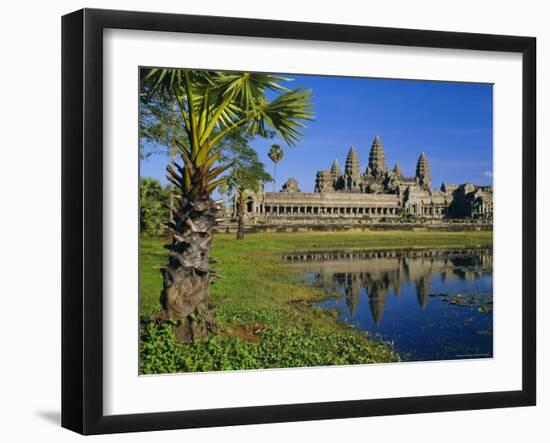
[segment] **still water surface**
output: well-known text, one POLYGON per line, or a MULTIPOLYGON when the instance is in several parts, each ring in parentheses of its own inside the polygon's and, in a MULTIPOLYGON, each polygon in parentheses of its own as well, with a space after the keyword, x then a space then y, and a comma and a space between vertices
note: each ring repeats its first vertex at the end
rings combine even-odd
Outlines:
POLYGON ((302 272, 307 283, 321 288, 329 293, 330 297, 318 303, 318 307, 337 310, 339 319, 372 335, 392 342, 403 359, 408 361, 486 358, 493 356, 493 328, 492 249, 471 249, 462 250, 366 251, 308 252, 293 254, 285 254, 283 258, 302 272))

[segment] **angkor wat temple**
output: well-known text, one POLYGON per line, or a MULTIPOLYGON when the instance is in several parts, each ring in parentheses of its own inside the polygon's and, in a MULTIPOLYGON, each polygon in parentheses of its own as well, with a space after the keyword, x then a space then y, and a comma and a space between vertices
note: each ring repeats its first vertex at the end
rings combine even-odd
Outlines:
MULTIPOLYGON (((352 225, 414 222, 426 224, 449 221, 467 221, 488 225, 492 224, 493 212, 493 186, 481 186, 470 183, 458 184, 443 183, 438 191, 432 188, 429 163, 424 151, 418 159, 414 176, 406 177, 397 162, 391 171, 386 164, 385 155, 381 140, 376 135, 370 150, 367 167, 362 175, 359 156, 355 148, 350 147, 343 170, 335 159, 330 169, 318 171, 316 175, 314 193, 301 192, 297 181, 291 178, 282 187, 281 192, 248 192, 246 198, 246 224, 283 226, 288 225, 352 225)), ((236 213, 236 202, 231 209, 230 217, 234 217, 236 213)))

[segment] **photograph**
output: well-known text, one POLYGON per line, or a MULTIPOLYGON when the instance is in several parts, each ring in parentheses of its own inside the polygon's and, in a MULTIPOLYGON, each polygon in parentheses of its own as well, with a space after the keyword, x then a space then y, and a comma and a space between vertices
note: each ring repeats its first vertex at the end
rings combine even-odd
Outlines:
POLYGON ((139 375, 157 375, 172 373, 255 370, 476 359, 493 359, 493 84, 409 79, 373 78, 140 66, 139 71, 139 144, 135 150, 139 168, 139 285, 139 375))

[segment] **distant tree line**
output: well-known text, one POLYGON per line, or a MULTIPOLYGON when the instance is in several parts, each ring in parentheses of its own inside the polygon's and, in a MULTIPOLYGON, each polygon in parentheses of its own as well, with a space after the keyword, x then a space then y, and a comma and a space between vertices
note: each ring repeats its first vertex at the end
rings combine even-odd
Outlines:
POLYGON ((140 182, 139 196, 140 202, 140 232, 142 235, 159 236, 165 234, 165 229, 164 225, 168 222, 169 218, 170 207, 169 202, 170 196, 168 187, 163 188, 160 182, 155 179, 147 177, 141 177, 140 182))

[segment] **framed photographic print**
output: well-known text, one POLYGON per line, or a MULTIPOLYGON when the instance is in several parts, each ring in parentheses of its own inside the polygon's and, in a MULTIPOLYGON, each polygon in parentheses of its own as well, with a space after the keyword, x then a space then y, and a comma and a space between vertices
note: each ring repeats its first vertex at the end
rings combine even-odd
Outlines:
POLYGON ((85 9, 62 17, 63 184, 62 426, 84 434, 92 434, 535 405, 536 398, 535 177, 535 38, 231 18, 85 9))

